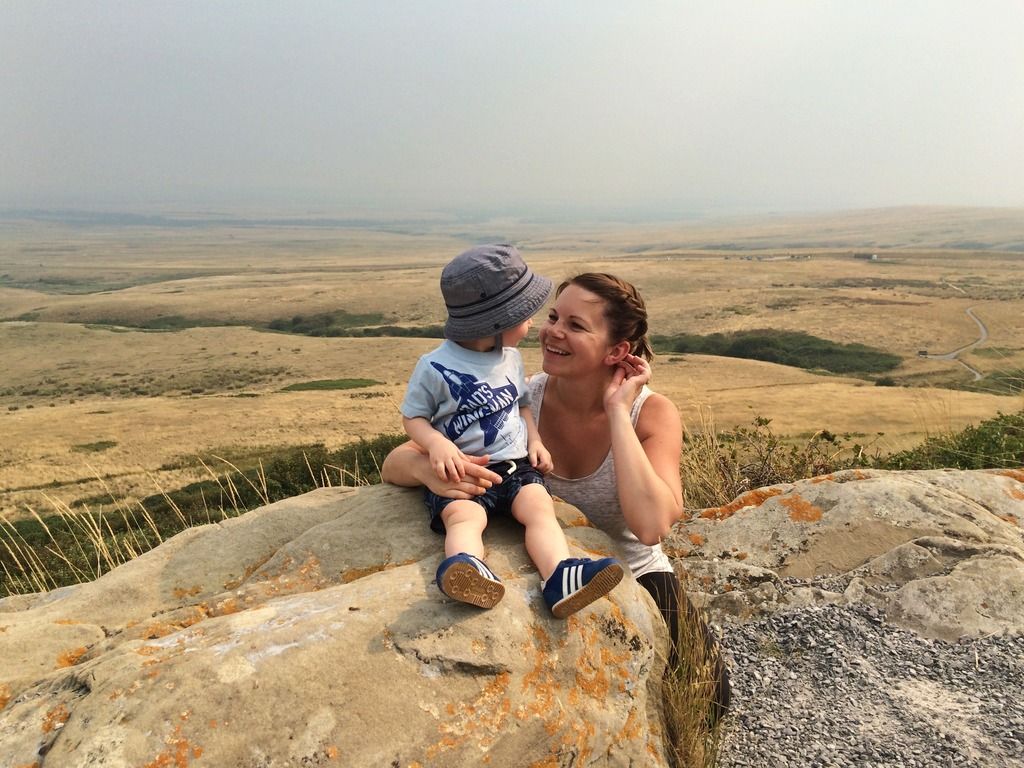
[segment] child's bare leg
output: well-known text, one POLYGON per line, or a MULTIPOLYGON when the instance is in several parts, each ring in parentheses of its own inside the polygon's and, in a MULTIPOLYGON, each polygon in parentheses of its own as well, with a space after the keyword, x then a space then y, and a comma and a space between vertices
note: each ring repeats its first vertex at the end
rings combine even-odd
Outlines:
POLYGON ((558 564, 570 556, 568 546, 563 532, 555 514, 551 497, 543 485, 534 483, 525 485, 520 489, 512 503, 512 514, 525 528, 525 548, 538 570, 543 580, 547 580, 558 564))
POLYGON ((456 500, 447 505, 440 514, 446 530, 445 545, 445 556, 447 557, 460 553, 467 553, 482 560, 484 556, 484 546, 481 537, 487 523, 486 510, 479 504, 470 500, 456 500))
POLYGON ((442 511, 441 516, 446 528, 445 551, 446 557, 438 567, 436 578, 439 589, 448 597, 486 609, 494 607, 504 596, 504 587, 498 578, 483 562, 484 548, 482 541, 482 533, 486 526, 487 516, 483 506, 474 501, 458 500, 447 505, 442 511))

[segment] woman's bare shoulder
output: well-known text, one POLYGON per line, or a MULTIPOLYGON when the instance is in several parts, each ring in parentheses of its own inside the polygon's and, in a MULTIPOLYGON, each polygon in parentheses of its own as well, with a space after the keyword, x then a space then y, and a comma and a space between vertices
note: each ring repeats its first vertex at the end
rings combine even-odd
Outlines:
POLYGON ((681 422, 678 410, 675 404, 665 396, 652 391, 643 403, 638 416, 636 428, 638 435, 641 439, 650 435, 681 431, 681 422))

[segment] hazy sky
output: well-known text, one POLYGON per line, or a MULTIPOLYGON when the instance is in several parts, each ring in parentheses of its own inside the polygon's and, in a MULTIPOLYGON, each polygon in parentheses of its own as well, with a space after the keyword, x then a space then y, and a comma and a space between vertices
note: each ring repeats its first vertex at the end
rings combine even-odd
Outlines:
POLYGON ((1023 0, 865 0, 664 2, 637 0, 454 0, 318 1, 110 0, 3 0, 0 4, 0 207, 275 206, 316 209, 537 211, 546 209, 670 213, 799 210, 917 204, 1024 206, 1024 8, 1023 0))

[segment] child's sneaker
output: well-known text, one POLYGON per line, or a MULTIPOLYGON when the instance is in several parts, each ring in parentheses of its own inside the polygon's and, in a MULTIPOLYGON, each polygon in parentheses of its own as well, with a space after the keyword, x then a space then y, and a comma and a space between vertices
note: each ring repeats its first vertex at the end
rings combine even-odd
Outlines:
POLYGON ((437 569, 436 581, 441 592, 451 598, 483 608, 493 608, 504 596, 504 587, 496 575, 480 560, 474 556, 464 553, 460 553, 443 560, 437 569))
POLYGON ((606 594, 617 585, 623 575, 623 568, 614 558, 605 558, 595 561, 586 558, 580 559, 572 558, 561 561, 542 588, 542 594, 548 606, 557 618, 565 618, 606 594))

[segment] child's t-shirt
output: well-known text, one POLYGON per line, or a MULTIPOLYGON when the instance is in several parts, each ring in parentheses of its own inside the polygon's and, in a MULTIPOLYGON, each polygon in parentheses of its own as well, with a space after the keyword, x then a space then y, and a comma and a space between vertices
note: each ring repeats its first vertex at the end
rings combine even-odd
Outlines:
POLYGON ((489 453, 492 462, 521 458, 527 455, 527 429, 519 411, 520 406, 529 406, 529 396, 521 354, 512 346, 488 352, 471 351, 447 339, 438 347, 420 358, 412 374, 400 410, 406 418, 426 417, 436 429, 446 435, 464 454, 477 456, 489 453))

